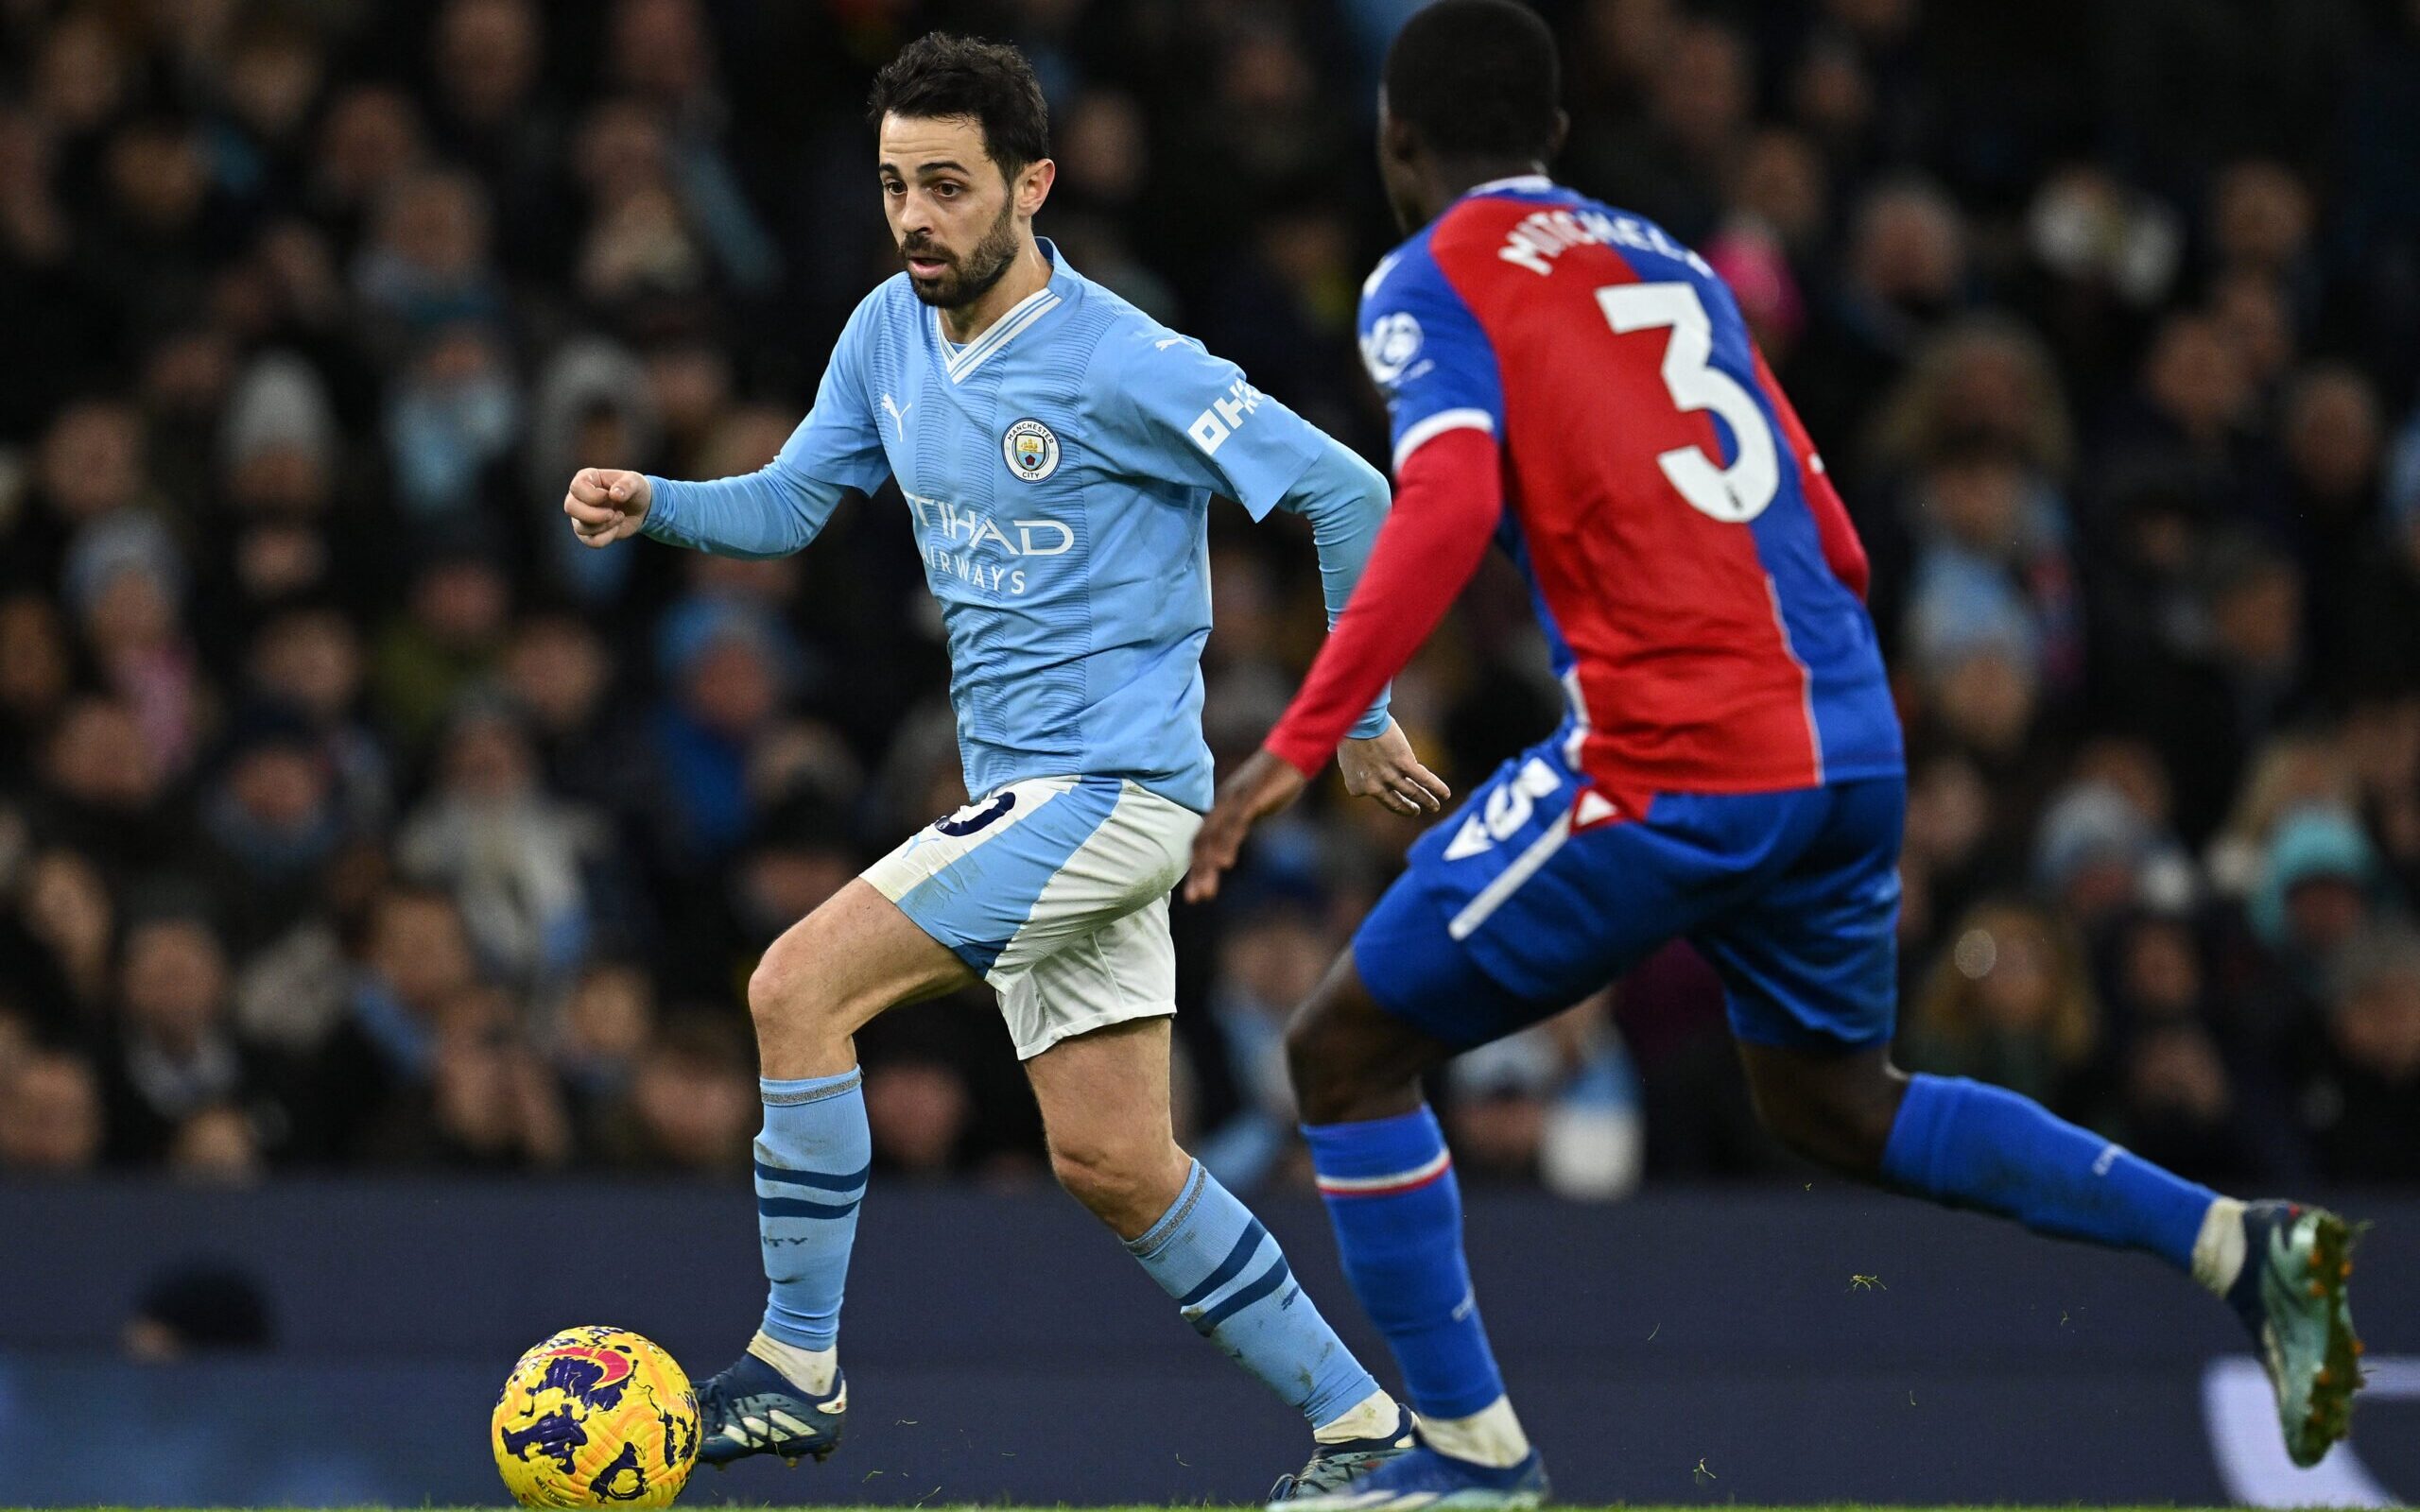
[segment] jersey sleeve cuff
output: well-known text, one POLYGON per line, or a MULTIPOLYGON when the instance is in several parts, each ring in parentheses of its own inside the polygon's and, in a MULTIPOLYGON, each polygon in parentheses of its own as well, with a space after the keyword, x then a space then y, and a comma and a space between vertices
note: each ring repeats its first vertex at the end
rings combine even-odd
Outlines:
POLYGON ((653 540, 673 544, 686 544, 686 538, 680 533, 678 498, 682 486, 678 481, 649 475, 648 479, 650 492, 648 509, 641 524, 640 534, 653 540))
POLYGON ((1263 748, 1286 763, 1309 782, 1316 782, 1322 769, 1334 752, 1334 747, 1320 748, 1281 727, 1270 733, 1264 743, 1263 748))
POLYGON ((1495 419, 1488 410, 1477 407, 1458 407, 1440 411, 1406 427, 1397 440, 1392 455, 1392 467, 1398 478, 1406 462, 1420 447, 1440 435, 1456 430, 1476 430, 1492 437, 1498 433, 1495 419))

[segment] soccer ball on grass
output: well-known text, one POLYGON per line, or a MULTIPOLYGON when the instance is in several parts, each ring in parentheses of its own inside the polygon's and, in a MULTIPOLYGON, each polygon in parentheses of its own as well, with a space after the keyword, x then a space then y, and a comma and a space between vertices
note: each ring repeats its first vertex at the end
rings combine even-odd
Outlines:
POLYGON ((517 1362, 499 1398, 492 1421, 491 1445, 506 1486, 522 1505, 553 1507, 667 1507, 683 1488, 696 1462, 700 1427, 694 1390, 680 1366, 663 1349, 638 1333, 604 1326, 563 1330, 529 1350, 517 1362))

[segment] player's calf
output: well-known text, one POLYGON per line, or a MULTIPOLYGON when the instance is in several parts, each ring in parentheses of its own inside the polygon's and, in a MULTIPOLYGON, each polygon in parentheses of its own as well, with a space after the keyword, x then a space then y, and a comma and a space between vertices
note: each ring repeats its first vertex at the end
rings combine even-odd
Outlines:
MULTIPOLYGON (((1400 1364, 1427 1444, 1487 1473, 1534 1459, 1492 1356, 1462 1249, 1459 1192, 1441 1129, 1420 1093, 1419 1075, 1450 1057, 1454 1049, 1379 1007, 1348 954, 1288 1026, 1289 1071, 1315 1169, 1349 1280, 1400 1364)), ((1284 1499, 1303 1500, 1306 1491, 1298 1485, 1284 1499)))
POLYGON ((2325 1210, 2273 1201, 2246 1204, 2173 1175, 2009 1091, 1962 1078, 1899 1074, 1879 1049, 1834 1057, 1743 1043, 1741 1053, 1760 1118, 1793 1149, 1836 1170, 1945 1203, 2003 1214, 2042 1234, 2135 1249, 2160 1257, 2232 1305, 2254 1337, 2273 1388, 2288 1452, 2297 1465, 2313 1465, 2349 1431, 2350 1409, 2361 1379, 2347 1295, 2353 1228, 2325 1210))

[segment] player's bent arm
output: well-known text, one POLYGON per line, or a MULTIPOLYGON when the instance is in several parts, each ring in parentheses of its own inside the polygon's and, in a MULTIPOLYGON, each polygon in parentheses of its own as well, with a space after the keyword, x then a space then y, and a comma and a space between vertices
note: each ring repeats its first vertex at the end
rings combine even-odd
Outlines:
POLYGON ((1466 427, 1444 430, 1422 441, 1400 464, 1394 504, 1371 551, 1367 569, 1291 705, 1264 746, 1307 778, 1321 769, 1376 691, 1399 673, 1438 625, 1483 558, 1504 506, 1497 442, 1489 431, 1466 427))
MULTIPOLYGON (((1330 632, 1334 631, 1364 573, 1389 512, 1390 491, 1385 477, 1350 449, 1323 435, 1324 447, 1280 500, 1279 507, 1306 518, 1312 526, 1330 632)), ((1391 722, 1388 690, 1382 685, 1348 733, 1353 739, 1371 739, 1383 732, 1391 722)))
POLYGON ((888 296, 884 285, 860 301, 836 343, 812 406, 769 465, 752 474, 700 484, 650 478, 653 499, 640 529, 653 539, 718 555, 753 558, 786 556, 802 549, 819 534, 847 491, 873 493, 890 474, 878 422, 863 378, 867 344, 888 296))
POLYGON ((801 550, 819 534, 848 490, 846 486, 813 476, 799 465, 796 455, 811 416, 771 463, 753 473, 707 482, 684 482, 650 476, 652 499, 641 531, 656 541, 723 556, 752 559, 787 556, 801 550))

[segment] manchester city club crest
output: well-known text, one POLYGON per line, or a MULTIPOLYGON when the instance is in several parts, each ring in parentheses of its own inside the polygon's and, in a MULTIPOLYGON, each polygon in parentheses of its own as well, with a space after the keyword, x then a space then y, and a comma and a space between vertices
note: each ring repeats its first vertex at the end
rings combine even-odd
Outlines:
POLYGON ((1039 420, 1028 418, 1017 421, 1007 429, 1003 442, 1004 456, 1011 472, 1020 478, 1029 482, 1039 481, 1051 475, 1059 465, 1061 457, 1060 442, 1052 431, 1039 420))

